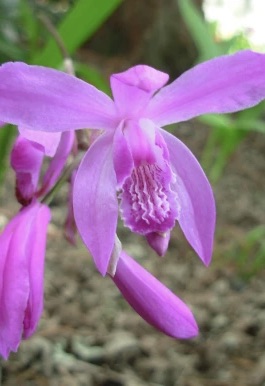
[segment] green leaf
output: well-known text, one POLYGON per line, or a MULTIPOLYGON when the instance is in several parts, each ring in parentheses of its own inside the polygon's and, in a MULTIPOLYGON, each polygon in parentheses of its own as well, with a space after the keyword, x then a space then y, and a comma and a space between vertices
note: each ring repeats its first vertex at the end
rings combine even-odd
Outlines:
POLYGON ((178 0, 179 8, 182 16, 187 26, 197 48, 200 54, 200 61, 204 61, 213 57, 221 55, 225 53, 221 46, 216 44, 214 41, 213 36, 208 24, 205 21, 196 7, 191 0, 178 0))
POLYGON ((11 43, 1 39, 1 36, 0 39, 0 54, 4 54, 6 57, 11 59, 12 60, 21 60, 23 57, 23 51, 14 44, 11 43))
POLYGON ((1 186, 5 176, 7 165, 8 156, 11 144, 13 139, 16 132, 16 131, 15 127, 8 125, 6 126, 1 128, 0 131, 0 186, 1 186))
MULTIPOLYGON (((77 48, 89 38, 103 23, 119 5, 122 0, 78 0, 58 27, 58 31, 70 55, 74 54, 77 48)), ((34 64, 39 64, 54 67, 59 66, 62 61, 62 56, 60 51, 53 38, 50 38, 42 52, 33 59, 34 64)))
POLYGON ((200 117, 198 119, 205 124, 212 127, 213 128, 215 127, 226 128, 230 127, 231 129, 234 128, 234 123, 230 115, 222 115, 212 114, 208 114, 200 117))
POLYGON ((34 46, 36 41, 38 37, 39 27, 40 22, 39 21, 34 14, 33 10, 28 1, 29 0, 20 0, 20 15, 21 21, 23 25, 23 30, 27 37, 27 38, 29 45, 29 49, 34 49, 34 46))

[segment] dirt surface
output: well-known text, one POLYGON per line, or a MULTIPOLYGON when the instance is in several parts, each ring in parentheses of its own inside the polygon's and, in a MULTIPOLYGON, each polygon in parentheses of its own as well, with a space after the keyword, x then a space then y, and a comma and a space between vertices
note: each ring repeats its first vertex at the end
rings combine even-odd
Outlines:
MULTIPOLYGON (((264 199, 265 185, 265 136, 251 133, 242 143, 233 156, 223 176, 214 188, 217 202, 218 216, 215 253, 212 265, 208 268, 204 267, 188 245, 178 228, 174 228, 168 254, 160 260, 142 240, 121 228, 120 233, 125 249, 179 296, 189 304, 197 319, 201 334, 195 339, 188 341, 177 341, 163 335, 146 324, 125 302, 109 278, 102 278, 97 272, 84 246, 79 242, 76 249, 64 240, 61 228, 64 217, 63 193, 53 207, 53 220, 49 230, 45 285, 45 309, 37 332, 32 338, 22 343, 18 353, 12 354, 7 362, 2 362, 2 386, 9 386, 215 386, 265 386, 265 274, 263 270, 254 275, 248 275, 262 239, 257 241, 251 246, 247 245, 248 232, 255 227, 265 223, 264 199), (238 261, 246 253, 247 260, 240 269, 238 261)), ((177 132, 180 138, 199 156, 205 142, 206 130, 197 128, 196 122, 180 125, 177 132)), ((0 204, 1 222, 6 221, 16 209, 16 205, 10 198, 10 181, 0 204)))

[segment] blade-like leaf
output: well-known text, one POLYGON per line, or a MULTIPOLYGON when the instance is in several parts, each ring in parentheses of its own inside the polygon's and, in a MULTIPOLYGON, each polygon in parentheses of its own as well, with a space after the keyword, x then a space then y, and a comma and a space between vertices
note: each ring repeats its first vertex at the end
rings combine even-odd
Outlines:
POLYGON ((178 0, 179 9, 184 20, 192 37, 197 48, 200 54, 200 62, 211 58, 217 56, 224 54, 224 53, 220 45, 218 45, 214 42, 212 34, 208 25, 200 14, 198 10, 191 0, 178 0))
MULTIPOLYGON (((86 41, 102 24, 118 6, 122 0, 78 0, 58 27, 58 31, 70 55, 72 55, 80 45, 86 41)), ((57 67, 62 61, 62 56, 60 51, 54 40, 51 38, 41 53, 33 59, 34 64, 45 65, 53 67, 57 67)))

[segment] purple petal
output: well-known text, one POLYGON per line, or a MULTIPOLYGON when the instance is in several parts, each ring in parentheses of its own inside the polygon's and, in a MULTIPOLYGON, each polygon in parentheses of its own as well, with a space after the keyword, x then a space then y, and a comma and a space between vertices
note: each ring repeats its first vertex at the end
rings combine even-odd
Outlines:
POLYGON ((211 187, 199 163, 191 152, 182 142, 172 135, 163 130, 160 130, 168 147, 171 163, 176 173, 176 191, 180 207, 180 211, 178 221, 188 241, 197 253, 206 266, 210 264, 213 246, 213 241, 215 225, 215 203, 211 187))
POLYGON ((5 124, 6 126, 6 123, 1 121, 0 122, 0 128, 4 126, 5 124))
POLYGON ((28 237, 30 230, 31 222, 20 212, 17 216, 12 219, 0 236, 0 354, 6 359, 11 351, 17 351, 22 336, 24 316, 29 294, 29 282, 27 262, 27 249, 28 237))
POLYGON ((31 336, 35 330, 40 319, 43 308, 43 296, 44 266, 46 246, 47 227, 51 217, 50 209, 47 206, 36 203, 31 209, 32 222, 29 235, 28 236, 28 248, 27 253, 29 257, 28 262, 29 277, 30 291, 24 319, 24 331, 23 338, 27 338, 31 336))
POLYGON ((158 126, 162 126, 177 122, 184 121, 202 114, 211 113, 228 113, 248 108, 255 105, 265 98, 265 54, 261 54, 249 51, 242 51, 235 54, 218 57, 198 65, 186 72, 172 83, 165 87, 154 96, 147 108, 145 112, 145 116, 153 120, 158 126))
POLYGON ((47 225, 50 218, 50 213, 47 207, 38 203, 35 203, 20 211, 10 222, 6 227, 0 236, 0 354, 6 359, 11 351, 16 351, 22 338, 23 330, 26 338, 33 332, 37 324, 42 310, 43 296, 43 266, 47 225))
POLYGON ((113 142, 113 157, 114 167, 116 175, 118 187, 121 187, 127 177, 131 174, 133 167, 133 159, 126 139, 124 135, 123 130, 124 123, 123 121, 115 131, 113 142))
POLYGON ((0 67, 0 120, 35 130, 41 130, 54 132, 85 128, 114 129, 116 126, 116 110, 113 101, 106 95, 92 86, 75 77, 56 70, 38 66, 29 66, 23 63, 6 63, 0 67))
POLYGON ((129 256, 123 252, 120 257, 117 267, 116 273, 113 280, 125 298, 135 311, 145 320, 150 324, 164 333, 175 338, 185 339, 195 337, 198 333, 198 328, 195 320, 191 312, 185 303, 177 297, 167 288, 129 256))
POLYGON ((112 145, 113 135, 108 133, 100 136, 93 144, 84 157, 77 172, 74 185, 74 213, 77 227, 83 240, 90 252, 98 269, 102 275, 106 274, 113 249, 115 240, 118 212, 118 204, 116 194, 116 185, 117 183, 113 165, 112 152, 112 145))
POLYGON ((168 74, 164 73, 146 65, 137 65, 121 73, 113 74, 110 79, 112 92, 114 97, 115 103, 121 118, 138 118, 140 112, 146 105, 149 101, 151 96, 167 82, 169 77, 168 74))
POLYGON ((54 185, 59 177, 62 171, 66 164, 67 159, 72 149, 74 141, 74 136, 75 136, 74 132, 70 131, 62 133, 60 142, 55 155, 52 159, 46 172, 44 175, 42 182, 42 188, 38 195, 43 195, 47 193, 54 185))
POLYGON ((19 131, 22 136, 27 139, 40 145, 44 148, 45 155, 48 156, 52 157, 54 156, 60 141, 61 137, 61 133, 53 133, 30 130, 22 127, 18 127, 19 131))
POLYGON ((11 154, 11 165, 14 170, 16 174, 16 196, 18 201, 23 205, 28 205, 31 201, 37 189, 40 171, 42 165, 43 159, 44 154, 42 146, 28 140, 19 135, 12 149, 11 154))

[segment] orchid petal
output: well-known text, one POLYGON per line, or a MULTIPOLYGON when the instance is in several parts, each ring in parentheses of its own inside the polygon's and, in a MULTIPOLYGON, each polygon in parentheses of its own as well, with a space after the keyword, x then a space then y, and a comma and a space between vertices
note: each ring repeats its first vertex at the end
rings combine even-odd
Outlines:
POLYGON ((11 165, 16 173, 16 196, 18 201, 23 205, 28 205, 31 201, 36 191, 38 183, 40 171, 42 164, 44 155, 42 146, 30 141, 19 135, 15 142, 11 152, 11 165))
POLYGON ((24 127, 29 129, 54 132, 85 128, 87 127, 97 129, 114 129, 116 126, 116 111, 113 101, 105 94, 94 87, 75 77, 59 71, 39 66, 31 66, 19 62, 15 63, 6 63, 0 67, 0 120, 24 127))
POLYGON ((29 294, 29 284, 27 264, 27 252, 28 236, 30 231, 31 223, 24 215, 22 211, 7 225, 0 237, 0 353, 6 360, 12 350, 16 352, 22 337, 24 316, 25 311, 29 294))
POLYGON ((10 222, 6 227, 0 236, 0 354, 6 359, 11 351, 17 351, 24 331, 24 338, 29 337, 35 329, 39 320, 42 311, 43 299, 43 272, 47 225, 50 219, 50 213, 49 208, 36 202, 31 205, 21 210, 10 222))
POLYGON ((141 266, 124 252, 122 252, 118 263, 116 273, 113 279, 114 282, 133 309, 145 320, 150 324, 164 333, 175 338, 185 339, 195 337, 198 333, 198 328, 195 320, 191 312, 187 306, 182 300, 175 296, 172 292, 141 266))
POLYGON ((100 136, 92 145, 85 155, 80 165, 75 179, 73 201, 76 224, 83 240, 90 252, 98 269, 102 275, 106 274, 114 246, 118 213, 118 204, 116 194, 116 178, 113 165, 112 154, 112 146, 113 134, 107 133, 100 136))
POLYGON ((114 167, 116 175, 117 181, 117 187, 121 187, 127 177, 131 174, 133 167, 133 160, 132 155, 128 146, 127 141, 124 135, 123 130, 124 123, 122 122, 117 128, 114 135, 113 142, 113 157, 114 167))
POLYGON ((146 65, 137 65, 121 73, 113 74, 110 79, 111 87, 115 102, 115 104, 119 112, 121 117, 132 118, 138 117, 139 111, 142 110, 149 101, 154 92, 161 88, 168 80, 169 75, 146 65))
POLYGON ((51 216, 50 209, 45 205, 36 203, 31 209, 32 223, 28 239, 29 247, 28 245, 29 263, 29 276, 30 290, 27 307, 24 318, 24 331, 23 338, 28 338, 34 333, 43 310, 43 293, 44 267, 46 244, 47 229, 51 216))
POLYGON ((208 180, 197 160, 191 152, 182 142, 172 135, 162 129, 161 131, 168 148, 170 156, 171 164, 175 170, 176 174, 176 191, 180 207, 180 211, 178 221, 188 241, 202 260, 205 265, 209 265, 212 253, 215 224, 215 203, 212 190, 208 180))
POLYGON ((57 132, 56 133, 37 131, 32 130, 24 128, 25 127, 18 127, 19 131, 22 136, 27 139, 40 145, 44 148, 45 155, 48 156, 52 157, 54 156, 60 141, 61 137, 61 133, 57 132))
POLYGON ((199 115, 210 113, 226 113, 233 112, 248 108, 255 105, 265 98, 265 55, 246 50, 235 54, 217 57, 198 65, 186 72, 172 83, 158 92, 151 101, 145 111, 145 116, 153 120, 158 126, 162 126, 190 119, 199 115))
POLYGON ((55 155, 52 159, 48 168, 43 178, 42 184, 42 188, 38 195, 45 194, 53 187, 65 166, 68 157, 72 149, 74 141, 75 134, 71 131, 62 133, 60 142, 55 155))

